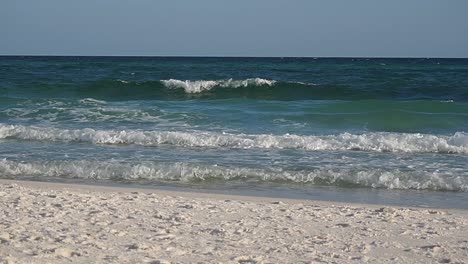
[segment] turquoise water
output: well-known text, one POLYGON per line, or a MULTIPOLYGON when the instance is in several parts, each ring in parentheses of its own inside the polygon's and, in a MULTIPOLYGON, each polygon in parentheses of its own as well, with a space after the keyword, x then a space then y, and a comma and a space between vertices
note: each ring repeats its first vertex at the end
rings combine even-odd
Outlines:
POLYGON ((139 184, 147 186, 181 186, 220 190, 245 189, 285 196, 299 196, 314 193, 330 199, 334 195, 344 201, 358 192, 369 199, 376 192, 386 197, 414 195, 419 205, 426 198, 430 206, 441 194, 446 204, 463 208, 468 191, 468 59, 433 59, 231 58, 85 57, 0 57, 0 177, 4 178, 93 183, 108 183, 139 184))

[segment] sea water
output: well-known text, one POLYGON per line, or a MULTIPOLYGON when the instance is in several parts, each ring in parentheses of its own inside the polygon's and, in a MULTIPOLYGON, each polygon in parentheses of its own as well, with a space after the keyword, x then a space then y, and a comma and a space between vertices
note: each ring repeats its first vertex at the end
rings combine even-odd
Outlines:
POLYGON ((386 203, 406 205, 468 207, 468 59, 382 59, 338 58, 189 58, 167 57, 0 57, 0 177, 9 179, 76 182, 92 184, 115 183, 137 186, 183 188, 217 192, 235 192, 283 197, 386 203))

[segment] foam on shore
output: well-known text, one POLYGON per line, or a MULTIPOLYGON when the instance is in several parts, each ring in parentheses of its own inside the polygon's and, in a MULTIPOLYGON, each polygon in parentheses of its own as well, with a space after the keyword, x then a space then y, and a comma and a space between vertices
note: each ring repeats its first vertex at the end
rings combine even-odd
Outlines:
POLYGON ((58 161, 36 162, 20 162, 3 159, 0 163, 0 174, 4 177, 11 177, 20 178, 25 176, 36 179, 50 178, 54 179, 58 178, 63 179, 70 178, 86 180, 93 179, 118 181, 122 180, 171 181, 184 182, 218 180, 227 182, 232 181, 247 181, 251 183, 274 182, 299 183, 304 184, 341 186, 345 187, 352 186, 391 189, 435 190, 444 191, 455 191, 468 192, 468 179, 457 174, 456 170, 447 172, 432 171, 432 172, 415 170, 411 171, 404 171, 396 169, 389 170, 372 168, 319 168, 307 170, 287 170, 279 168, 263 169, 244 167, 226 167, 215 165, 209 165, 178 162, 151 162, 133 164, 114 161, 58 161))

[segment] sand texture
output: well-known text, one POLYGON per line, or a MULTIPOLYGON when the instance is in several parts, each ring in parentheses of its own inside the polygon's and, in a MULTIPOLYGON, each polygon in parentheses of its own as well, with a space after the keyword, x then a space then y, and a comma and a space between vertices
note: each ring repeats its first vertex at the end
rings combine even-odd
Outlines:
POLYGON ((468 262, 468 215, 466 210, 403 208, 293 200, 230 196, 210 194, 183 193, 152 190, 9 181, 1 180, 0 185, 0 263, 321 263, 464 263, 468 262))

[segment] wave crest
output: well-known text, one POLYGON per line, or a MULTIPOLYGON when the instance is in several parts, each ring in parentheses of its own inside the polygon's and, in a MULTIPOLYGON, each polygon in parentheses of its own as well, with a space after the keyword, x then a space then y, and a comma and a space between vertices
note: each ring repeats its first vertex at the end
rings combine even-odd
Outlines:
POLYGON ((255 134, 236 134, 201 131, 194 131, 180 132, 176 131, 102 130, 95 130, 90 128, 82 129, 67 129, 14 125, 0 125, 0 138, 10 138, 24 140, 82 142, 87 142, 95 144, 132 144, 146 146, 171 145, 183 147, 222 147, 247 149, 251 148, 270 149, 301 149, 310 151, 327 150, 353 150, 387 152, 429 153, 453 153, 468 154, 468 133, 458 132, 451 136, 403 133, 375 133, 357 134, 343 133, 338 135, 316 136, 255 134))
POLYGON ((15 177, 36 178, 45 177, 110 180, 146 180, 155 181, 159 180, 187 182, 205 180, 221 180, 226 181, 247 180, 255 182, 275 182, 282 181, 296 183, 304 183, 320 185, 347 186, 359 186, 375 188, 396 189, 443 190, 468 192, 468 178, 449 174, 443 174, 435 172, 425 172, 419 171, 405 172, 397 170, 387 170, 367 168, 343 169, 335 169, 321 168, 310 170, 295 171, 278 168, 261 169, 249 168, 233 168, 214 165, 207 165, 184 163, 151 163, 127 164, 115 161, 72 161, 20 162, 3 159, 0 163, 0 174, 4 177, 15 177))
POLYGON ((184 81, 175 79, 163 80, 160 81, 168 88, 183 88, 186 93, 198 93, 210 90, 214 87, 219 86, 219 87, 232 88, 246 87, 250 85, 256 86, 260 86, 264 85, 268 86, 272 86, 277 82, 274 80, 270 80, 259 78, 249 78, 251 79, 239 80, 235 80, 231 79, 225 80, 202 80, 194 81, 186 80, 184 81))

